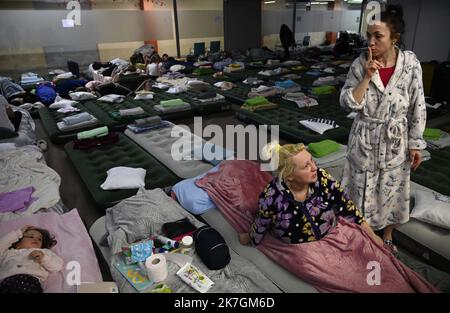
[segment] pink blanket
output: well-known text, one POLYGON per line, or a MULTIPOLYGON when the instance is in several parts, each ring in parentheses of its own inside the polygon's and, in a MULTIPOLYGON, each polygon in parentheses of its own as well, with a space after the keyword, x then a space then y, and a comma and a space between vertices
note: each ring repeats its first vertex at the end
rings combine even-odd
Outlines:
POLYGON ((86 230, 76 209, 74 209, 69 212, 62 215, 53 212, 36 214, 13 220, 0 223, 0 237, 11 231, 18 229, 26 225, 31 225, 49 230, 58 242, 56 246, 50 249, 64 260, 64 269, 60 272, 50 274, 44 286, 44 292, 49 293, 76 292, 76 286, 71 286, 67 283, 66 278, 74 278, 73 272, 74 266, 68 262, 75 261, 79 263, 81 282, 102 282, 102 277, 89 235, 86 230))
MULTIPOLYGON (((316 242, 297 244, 287 244, 268 233, 257 248, 273 260, 321 292, 437 292, 438 290, 409 268, 398 260, 386 249, 375 242, 359 225, 349 223, 340 218, 338 225, 321 240, 316 242), (379 283, 369 284, 376 276, 376 270, 379 265, 379 283), (372 261, 379 262, 368 264, 372 261)), ((196 181, 197 185, 205 190, 231 225, 240 233, 248 231, 258 208, 258 195, 272 178, 267 172, 260 172, 258 164, 250 161, 223 161, 218 172, 211 173, 196 181)))

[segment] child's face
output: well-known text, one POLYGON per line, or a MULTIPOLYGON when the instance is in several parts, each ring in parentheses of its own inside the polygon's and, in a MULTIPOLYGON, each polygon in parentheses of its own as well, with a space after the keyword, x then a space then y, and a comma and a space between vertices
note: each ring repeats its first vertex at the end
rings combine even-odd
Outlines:
POLYGON ((22 238, 18 244, 17 243, 16 249, 28 249, 35 248, 39 249, 42 248, 42 235, 39 231, 31 229, 32 230, 28 230, 24 233, 22 238))

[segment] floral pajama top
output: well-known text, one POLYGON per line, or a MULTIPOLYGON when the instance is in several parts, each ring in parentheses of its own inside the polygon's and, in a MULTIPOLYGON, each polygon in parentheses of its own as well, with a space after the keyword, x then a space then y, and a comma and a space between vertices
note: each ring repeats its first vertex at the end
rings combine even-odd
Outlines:
POLYGON ((317 183, 311 184, 307 198, 302 202, 296 201, 286 184, 280 181, 276 178, 269 183, 261 194, 259 200, 259 211, 255 220, 250 229, 250 236, 254 245, 258 245, 267 231, 273 230, 274 234, 282 240, 288 243, 298 243, 309 242, 322 239, 337 223, 338 216, 341 216, 352 222, 360 224, 364 221, 363 216, 346 194, 338 182, 324 169, 318 169, 318 178, 317 183))

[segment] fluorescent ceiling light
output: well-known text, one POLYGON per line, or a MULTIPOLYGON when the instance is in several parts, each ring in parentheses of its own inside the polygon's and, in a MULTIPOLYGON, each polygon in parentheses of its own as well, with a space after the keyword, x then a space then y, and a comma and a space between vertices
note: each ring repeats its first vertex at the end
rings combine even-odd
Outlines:
POLYGON ((311 5, 319 5, 328 4, 328 2, 310 2, 311 5))
POLYGON ((264 1, 264 4, 271 4, 276 3, 276 1, 264 1))

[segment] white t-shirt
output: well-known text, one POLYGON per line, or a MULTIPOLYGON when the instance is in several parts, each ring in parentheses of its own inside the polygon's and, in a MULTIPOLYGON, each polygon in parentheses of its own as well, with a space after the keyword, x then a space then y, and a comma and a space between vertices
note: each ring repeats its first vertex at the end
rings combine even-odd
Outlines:
POLYGON ((159 67, 157 63, 152 63, 147 65, 147 74, 153 76, 159 76, 159 67))

